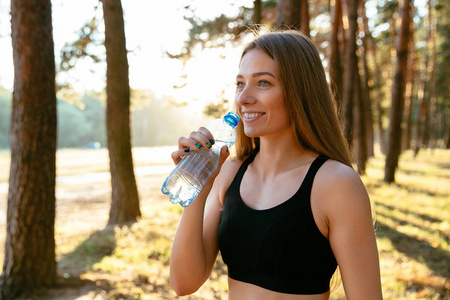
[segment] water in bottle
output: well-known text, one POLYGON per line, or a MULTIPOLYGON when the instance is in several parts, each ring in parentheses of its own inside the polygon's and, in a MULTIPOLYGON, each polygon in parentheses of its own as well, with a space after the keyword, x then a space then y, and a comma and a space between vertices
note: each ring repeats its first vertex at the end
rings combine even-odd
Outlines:
POLYGON ((166 179, 161 189, 162 193, 169 195, 171 203, 178 203, 183 207, 190 205, 200 192, 203 186, 218 166, 220 151, 223 146, 232 147, 236 138, 236 132, 235 128, 239 120, 239 116, 233 112, 229 112, 224 118, 215 120, 208 125, 207 128, 213 136, 215 142, 209 150, 202 148, 195 151, 191 151, 189 155, 184 156, 180 162, 166 179))

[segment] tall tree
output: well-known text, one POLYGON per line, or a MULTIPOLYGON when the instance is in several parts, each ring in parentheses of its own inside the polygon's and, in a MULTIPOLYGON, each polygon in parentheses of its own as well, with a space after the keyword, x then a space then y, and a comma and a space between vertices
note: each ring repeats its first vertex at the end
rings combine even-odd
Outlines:
MULTIPOLYGON (((374 154, 374 145, 373 122, 372 104, 370 92, 369 82, 371 79, 369 69, 367 56, 368 52, 367 38, 370 34, 368 27, 366 28, 364 20, 360 25, 360 32, 363 33, 361 38, 360 57, 360 64, 359 71, 361 75, 361 81, 360 79, 361 87, 361 103, 360 107, 361 111, 363 125, 365 129, 365 136, 366 142, 362 142, 366 144, 366 148, 365 153, 360 153, 359 157, 363 157, 367 160, 368 157, 372 157, 374 154)), ((367 18, 365 10, 365 2, 364 0, 360 2, 359 13, 363 20, 367 18)))
POLYGON ((309 36, 310 34, 310 28, 309 21, 310 23, 309 5, 308 0, 301 0, 300 7, 300 26, 299 30, 309 36))
POLYGON ((431 54, 433 51, 432 42, 433 34, 432 9, 431 0, 428 3, 428 18, 425 20, 426 26, 425 50, 423 64, 418 90, 419 115, 416 128, 416 137, 414 151, 415 155, 417 155, 421 147, 427 145, 429 140, 430 109, 430 101, 431 81, 433 64, 431 54))
POLYGON ((392 102, 390 114, 390 122, 388 140, 388 150, 386 158, 384 182, 395 182, 395 172, 398 165, 398 161, 401 150, 402 132, 401 126, 402 122, 405 98, 407 64, 408 58, 409 42, 411 34, 410 27, 410 6, 412 5, 409 0, 403 0, 400 13, 401 18, 400 33, 398 36, 396 48, 397 55, 395 67, 394 81, 392 88, 392 102))
POLYGON ((357 169, 360 174, 365 174, 366 168, 366 164, 368 156, 367 153, 367 125, 366 120, 367 118, 365 108, 366 103, 363 94, 363 85, 359 70, 355 70, 354 94, 355 102, 354 108, 355 122, 354 130, 356 134, 354 135, 357 140, 357 150, 356 154, 357 164, 357 169))
POLYGON ((410 53, 410 59, 412 63, 408 64, 407 79, 405 97, 405 115, 406 123, 405 130, 402 147, 405 150, 411 149, 412 129, 413 105, 415 84, 417 71, 417 57, 415 49, 413 22, 411 22, 411 30, 410 53))
MULTIPOLYGON (((376 55, 376 48, 374 39, 369 29, 368 20, 367 16, 364 12, 362 15, 363 20, 364 32, 364 52, 367 59, 371 58, 372 62, 373 79, 372 82, 373 89, 374 94, 372 98, 376 108, 375 121, 378 133, 378 139, 380 147, 381 152, 385 154, 385 138, 383 124, 382 120, 384 116, 383 110, 381 106, 382 93, 381 92, 381 83, 382 81, 376 55)), ((372 116, 372 112, 370 115, 372 116)))
POLYGON ((57 126, 56 112, 54 44, 52 35, 51 0, 12 0, 11 5, 11 15, 14 70, 14 85, 11 122, 11 159, 8 198, 7 219, 7 233, 0 295, 2 299, 14 299, 23 291, 29 292, 38 287, 52 287, 56 280, 55 240, 54 234, 55 214, 55 166, 57 126))
POLYGON ((343 30, 342 23, 342 5, 341 0, 337 0, 333 2, 331 14, 332 16, 332 26, 331 31, 329 61, 330 59, 329 71, 333 85, 336 102, 338 108, 341 109, 341 100, 343 85, 343 81, 342 74, 343 72, 341 60, 339 33, 343 30))
POLYGON ((343 27, 347 30, 347 43, 345 61, 346 68, 344 74, 344 81, 342 103, 341 125, 350 148, 352 148, 353 138, 353 131, 352 131, 354 124, 353 117, 354 95, 354 81, 355 83, 358 62, 356 53, 357 49, 356 44, 357 22, 357 13, 359 0, 344 0, 345 5, 347 25, 343 27))
POLYGON ((295 29, 299 30, 308 35, 310 34, 309 27, 309 19, 308 4, 308 0, 278 0, 277 5, 275 27, 284 29, 287 28, 295 29))
POLYGON ((260 25, 262 20, 262 9, 261 0, 254 0, 253 3, 253 13, 252 20, 254 25, 260 25))
POLYGON ((123 12, 122 6, 120 0, 101 0, 103 4, 103 9, 105 25, 105 42, 107 65, 107 111, 106 115, 107 133, 107 138, 110 162, 110 167, 112 190, 112 199, 109 217, 109 224, 121 223, 135 221, 141 216, 139 201, 133 165, 131 146, 130 119, 130 90, 129 85, 127 53, 125 39, 123 12))

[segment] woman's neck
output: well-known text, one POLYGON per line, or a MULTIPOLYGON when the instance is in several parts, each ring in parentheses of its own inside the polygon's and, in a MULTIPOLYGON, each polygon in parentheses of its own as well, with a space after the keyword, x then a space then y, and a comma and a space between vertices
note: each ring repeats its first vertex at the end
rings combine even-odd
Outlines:
POLYGON ((304 149, 300 146, 295 137, 295 136, 262 137, 260 139, 260 149, 255 159, 255 165, 258 169, 260 173, 266 177, 274 176, 278 173, 288 171, 303 165, 309 165, 316 156, 313 152, 304 149))

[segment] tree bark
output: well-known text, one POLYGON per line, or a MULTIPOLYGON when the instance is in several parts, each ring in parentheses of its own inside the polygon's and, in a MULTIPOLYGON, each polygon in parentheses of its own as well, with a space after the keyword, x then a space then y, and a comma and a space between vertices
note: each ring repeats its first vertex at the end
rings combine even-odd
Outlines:
POLYGON ((388 150, 386 158, 384 181, 390 183, 395 181, 395 174, 398 164, 398 160, 401 150, 402 130, 401 126, 402 122, 405 98, 404 96, 406 83, 406 75, 408 56, 408 47, 411 34, 410 29, 410 0, 404 0, 401 12, 401 20, 400 33, 398 37, 396 51, 397 49, 397 58, 395 68, 394 82, 392 88, 392 102, 390 114, 390 121, 388 146, 388 150))
POLYGON ((426 27, 427 28, 425 44, 425 56, 418 89, 418 96, 419 114, 417 122, 415 143, 414 150, 414 157, 419 153, 421 147, 427 144, 429 139, 428 132, 430 115, 429 117, 429 94, 430 88, 429 86, 430 82, 429 78, 430 73, 428 70, 431 68, 430 63, 430 53, 432 50, 430 45, 432 33, 431 18, 430 11, 431 13, 431 4, 432 3, 428 2, 428 19, 426 27))
POLYGON ((107 112, 106 116, 108 148, 109 152, 112 190, 112 199, 109 217, 109 224, 123 223, 136 221, 141 215, 138 195, 133 166, 131 147, 130 120, 130 94, 128 72, 128 66, 124 27, 123 12, 120 0, 102 0, 105 25, 105 43, 107 63, 107 112))
POLYGON ((254 6, 253 11, 253 15, 252 20, 254 25, 257 25, 261 24, 262 16, 262 11, 261 0, 254 0, 253 3, 254 6))
POLYGON ((304 33, 309 36, 310 36, 310 27, 309 23, 310 19, 309 14, 309 1, 307 0, 301 0, 300 7, 300 31, 304 33))
MULTIPOLYGON (((405 133, 403 139, 403 150, 407 150, 411 149, 412 131, 412 119, 413 111, 414 93, 415 85, 417 70, 417 57, 415 51, 414 34, 413 36, 414 31, 412 27, 411 29, 410 55, 411 62, 408 67, 407 76, 407 80, 405 97, 405 104, 406 124, 405 133)), ((411 26, 413 26, 413 22, 411 22, 411 26)))
POLYGON ((343 70, 341 60, 339 34, 340 30, 342 30, 342 7, 341 0, 335 0, 332 12, 332 16, 333 16, 331 33, 330 50, 329 56, 330 58, 329 71, 333 88, 333 92, 338 110, 340 113, 341 109, 341 100, 343 85, 343 81, 342 76, 343 70))
POLYGON ((308 37, 310 33, 309 28, 309 19, 308 4, 308 0, 277 0, 277 6, 275 24, 276 28, 286 29, 286 28, 299 30, 308 35, 308 37))
MULTIPOLYGON (((371 78, 367 61, 368 46, 367 45, 367 38, 370 34, 368 26, 366 27, 363 20, 360 27, 360 31, 364 33, 364 35, 361 39, 362 42, 360 54, 360 68, 359 66, 361 77, 361 106, 363 118, 365 129, 366 149, 364 154, 366 159, 374 156, 374 144, 373 121, 372 104, 370 92, 369 82, 371 78)), ((359 9, 360 9, 360 14, 363 19, 367 19, 364 3, 366 1, 361 1, 359 9)))
POLYGON ((55 239, 54 235, 55 215, 55 163, 57 130, 54 47, 52 31, 51 4, 49 0, 38 1, 34 0, 12 0, 11 5, 11 16, 14 69, 14 88, 12 100, 11 131, 11 159, 8 198, 7 219, 7 231, 0 297, 4 299, 14 299, 22 292, 30 292, 39 287, 51 287, 55 285, 56 277, 55 239))
POLYGON ((367 135, 366 120, 367 118, 365 110, 365 104, 364 97, 362 94, 363 91, 362 86, 362 79, 358 70, 355 70, 355 98, 355 104, 354 108, 355 112, 355 124, 358 126, 355 126, 355 131, 358 143, 357 144, 357 169, 360 174, 364 175, 366 170, 367 154, 367 135))
POLYGON ((450 149, 450 122, 448 126, 447 137, 445 145, 445 149, 450 149))
POLYGON ((382 97, 380 92, 381 88, 381 77, 377 61, 376 53, 376 49, 373 37, 370 32, 368 24, 368 19, 366 14, 362 14, 363 20, 365 36, 364 40, 366 45, 366 58, 370 57, 373 61, 373 89, 375 94, 373 98, 374 104, 376 110, 375 121, 378 133, 378 139, 381 152, 385 154, 386 149, 385 144, 385 140, 384 129, 382 125, 382 121, 384 114, 384 112, 381 106, 381 101, 382 97))
POLYGON ((437 59, 436 48, 436 35, 437 21, 435 20, 433 11, 435 10, 430 1, 428 2, 429 10, 429 16, 431 27, 431 67, 426 71, 430 73, 429 84, 429 128, 428 126, 429 131, 428 135, 429 139, 428 143, 424 144, 432 149, 435 149, 437 143, 438 121, 437 97, 436 92, 436 63, 437 59))
POLYGON ((345 0, 348 23, 347 47, 345 56, 346 68, 344 74, 344 82, 342 102, 342 113, 341 124, 343 131, 348 143, 349 147, 352 148, 353 138, 353 129, 354 123, 353 119, 354 93, 354 84, 356 76, 355 73, 357 70, 356 40, 357 24, 357 18, 358 0, 345 0))

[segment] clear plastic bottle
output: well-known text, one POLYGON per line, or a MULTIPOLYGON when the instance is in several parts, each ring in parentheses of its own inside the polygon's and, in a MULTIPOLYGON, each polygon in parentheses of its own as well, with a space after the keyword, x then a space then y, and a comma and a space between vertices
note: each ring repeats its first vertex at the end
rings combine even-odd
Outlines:
POLYGON ((223 119, 218 119, 211 122, 207 127, 213 136, 215 142, 209 150, 201 148, 199 150, 191 151, 189 155, 184 156, 180 162, 166 179, 161 188, 162 193, 170 196, 170 201, 175 204, 178 203, 183 207, 189 206, 199 194, 203 186, 218 166, 220 151, 223 146, 231 147, 234 143, 236 138, 236 132, 235 128, 239 120, 239 116, 233 112, 229 112, 223 119))

